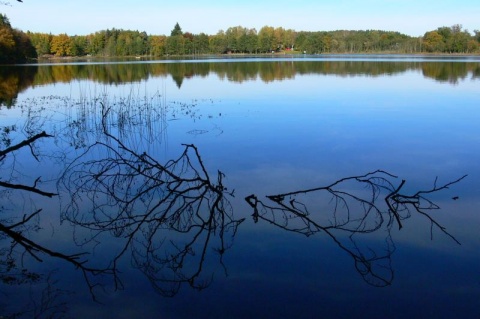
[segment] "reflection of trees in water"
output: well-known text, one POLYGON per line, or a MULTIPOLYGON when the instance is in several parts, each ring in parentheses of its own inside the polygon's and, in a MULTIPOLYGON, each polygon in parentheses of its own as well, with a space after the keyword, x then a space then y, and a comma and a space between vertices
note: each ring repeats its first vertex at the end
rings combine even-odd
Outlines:
POLYGON ((203 267, 215 253, 223 265, 223 255, 231 247, 238 225, 244 220, 233 218, 233 211, 227 198, 228 193, 222 182, 223 174, 219 171, 216 181, 212 181, 195 146, 186 145, 183 153, 178 158, 162 164, 146 153, 137 153, 126 146, 119 139, 108 133, 105 113, 103 125, 108 141, 94 143, 67 168, 61 180, 61 188, 67 192, 66 202, 62 217, 74 225, 91 231, 88 237, 76 238, 76 242, 83 245, 96 242, 105 234, 113 236, 121 246, 111 259, 115 270, 121 258, 129 251, 132 255, 132 264, 147 276, 156 290, 164 296, 173 296, 184 283, 196 289, 202 289, 209 285, 213 277, 203 267), (90 158, 91 154, 104 154, 99 157, 90 158))
POLYGON ((329 60, 309 61, 303 61, 298 59, 261 62, 208 62, 144 63, 67 64, 17 67, 0 67, 0 104, 13 105, 15 99, 19 92, 33 85, 43 85, 60 82, 68 83, 74 80, 83 79, 106 84, 117 84, 137 82, 154 77, 171 77, 179 88, 185 79, 198 76, 203 77, 214 74, 220 78, 239 83, 258 80, 265 82, 280 81, 293 78, 297 75, 315 74, 345 76, 377 76, 397 74, 412 70, 421 70, 424 76, 443 82, 455 83, 468 77, 476 78, 480 77, 480 68, 477 63, 449 62, 415 62, 361 61, 333 61, 329 60))
POLYGON ((31 87, 33 83, 35 75, 37 71, 37 66, 17 67, 12 67, 2 66, 0 69, 0 107, 5 104, 8 108, 14 104, 18 94, 29 87, 31 87))
POLYGON ((377 76, 397 74, 416 69, 418 68, 418 63, 414 62, 390 62, 368 61, 325 61, 321 63, 309 62, 300 64, 296 69, 296 73, 303 75, 308 74, 336 75, 341 76, 371 76, 373 77, 377 76))
POLYGON ((235 82, 241 82, 260 79, 265 82, 279 81, 292 78, 296 75, 313 74, 329 74, 344 76, 364 75, 375 76, 387 74, 401 73, 411 69, 420 68, 415 62, 332 61, 304 61, 292 60, 290 61, 248 62, 221 62, 207 63, 203 62, 187 63, 161 63, 141 64, 137 63, 127 64, 91 64, 77 65, 73 64, 41 66, 35 80, 35 84, 43 84, 59 82, 69 82, 74 79, 87 79, 109 84, 136 82, 146 79, 152 76, 171 76, 180 88, 185 78, 196 76, 205 76, 209 74, 215 74, 220 78, 235 82))
POLYGON ((432 78, 440 82, 448 82, 452 84, 457 84, 461 80, 463 80, 470 76, 474 79, 480 77, 480 64, 476 63, 472 64, 459 63, 451 62, 433 62, 422 64, 422 72, 425 77, 432 78))
POLYGON ((318 232, 322 232, 329 236, 339 247, 353 258, 356 269, 366 282, 375 286, 386 286, 391 284, 394 274, 391 263, 391 257, 395 249, 391 235, 392 225, 398 225, 399 229, 403 227, 403 222, 415 213, 423 216, 428 219, 431 225, 430 231, 432 236, 435 229, 440 231, 459 243, 446 229, 434 219, 432 213, 440 208, 428 196, 446 189, 464 179, 466 176, 442 185, 437 185, 437 179, 430 189, 418 191, 412 194, 407 194, 402 191, 406 180, 402 180, 398 187, 393 184, 397 177, 386 172, 379 170, 363 175, 343 178, 329 185, 315 188, 274 195, 266 196, 269 202, 264 202, 253 195, 246 197, 246 201, 253 209, 253 217, 255 222, 263 220, 285 230, 310 236, 318 232))

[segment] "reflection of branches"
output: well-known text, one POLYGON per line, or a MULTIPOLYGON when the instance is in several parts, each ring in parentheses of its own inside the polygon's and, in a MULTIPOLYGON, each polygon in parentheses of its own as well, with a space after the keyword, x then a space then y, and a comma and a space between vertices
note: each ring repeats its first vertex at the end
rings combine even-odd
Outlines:
POLYGON ((433 228, 437 228, 452 239, 459 244, 460 243, 454 236, 447 232, 445 227, 439 224, 427 211, 440 209, 441 208, 426 196, 428 195, 443 190, 447 189, 452 185, 457 183, 464 179, 468 175, 464 175, 456 180, 437 187, 437 178, 434 183, 433 188, 423 191, 419 191, 412 195, 408 195, 400 194, 399 192, 406 182, 403 179, 400 186, 391 193, 384 199, 388 206, 390 212, 394 213, 397 219, 400 229, 402 225, 399 219, 399 211, 405 211, 409 213, 409 208, 413 207, 416 212, 426 217, 430 221, 431 227, 431 236, 433 239, 433 228))
POLYGON ((15 189, 28 191, 30 192, 39 194, 50 198, 58 194, 42 191, 41 189, 37 188, 37 184, 39 181, 39 179, 36 179, 33 186, 29 186, 21 184, 14 184, 6 182, 0 181, 0 186, 11 189, 15 189))
POLYGON ((246 197, 246 201, 254 210, 253 217, 255 222, 261 219, 283 229, 309 236, 318 232, 322 231, 332 238, 337 245, 354 259, 356 269, 367 282, 375 286, 383 286, 390 285, 393 278, 393 270, 391 266, 391 257, 395 248, 390 233, 392 225, 396 222, 402 229, 402 221, 410 217, 412 210, 427 218, 431 224, 431 235, 435 227, 458 243, 457 239, 452 235, 432 217, 431 211, 440 208, 427 195, 446 189, 465 178, 465 176, 441 186, 437 186, 437 179, 431 189, 416 192, 412 195, 401 194, 401 190, 405 184, 404 179, 397 188, 391 180, 397 177, 380 169, 363 175, 343 178, 327 186, 281 194, 266 196, 273 204, 266 204, 253 195, 246 197), (358 235, 372 235, 381 230, 386 235, 381 242, 381 247, 372 248, 372 244, 362 245, 358 239, 358 235), (312 204, 319 209, 330 213, 310 212, 306 203, 312 204))
POLYGON ((87 260, 82 260, 81 258, 85 253, 72 254, 68 255, 49 249, 37 243, 36 243, 22 235, 21 231, 16 231, 15 228, 25 225, 34 216, 38 214, 42 211, 40 209, 20 222, 8 227, 0 223, 0 231, 1 231, 13 240, 11 250, 17 245, 21 246, 28 254, 39 262, 43 261, 40 255, 43 254, 66 261, 81 270, 93 296, 93 290, 96 285, 92 283, 91 276, 96 276, 102 274, 114 274, 113 269, 99 269, 86 266, 87 260))
MULTIPOLYGON (((46 137, 52 137, 43 131, 37 134, 16 144, 6 148, 5 150, 0 150, 0 161, 3 161, 7 155, 12 153, 25 147, 29 148, 33 157, 38 161, 38 158, 34 151, 32 146, 35 141, 41 138, 46 137)), ((37 187, 40 178, 37 178, 34 183, 33 186, 29 186, 21 184, 15 184, 5 181, 0 181, 0 186, 5 188, 12 189, 22 190, 48 197, 52 197, 58 194, 47 192, 42 190, 37 187)))
POLYGON ((44 277, 42 282, 36 282, 36 285, 31 287, 30 295, 21 308, 17 309, 10 304, 3 307, 0 304, 0 310, 4 318, 63 318, 67 317, 68 308, 68 304, 65 300, 65 296, 72 292, 56 288, 57 282, 52 279, 53 272, 44 277), (5 316, 8 312, 10 315, 5 316))
POLYGON ((64 316, 67 311, 67 303, 62 300, 64 295, 70 294, 68 293, 70 292, 56 288, 55 287, 56 282, 52 280, 49 275, 46 281, 45 287, 41 293, 40 303, 37 306, 37 303, 33 302, 33 309, 34 318, 53 318, 53 314, 64 316))
POLYGON ((68 167, 61 180, 61 185, 70 193, 63 217, 75 225, 90 230, 91 236, 81 244, 100 241, 101 234, 109 234, 123 240, 122 246, 113 258, 113 269, 117 267, 121 257, 130 249, 134 266, 146 274, 154 286, 162 295, 173 296, 184 282, 198 290, 206 287, 211 279, 202 277, 203 268, 213 241, 217 241, 213 250, 220 255, 222 265, 222 255, 230 247, 238 226, 244 220, 235 220, 232 215, 232 209, 225 195, 229 194, 223 184, 223 173, 218 172, 216 183, 211 180, 195 145, 186 145, 180 157, 162 164, 146 153, 139 154, 130 149, 117 138, 108 133, 106 119, 109 110, 105 110, 103 124, 104 132, 108 138, 107 142, 98 142, 91 146, 68 167), (101 153, 101 159, 88 156, 101 153))
POLYGON ((7 154, 11 153, 24 147, 29 147, 33 156, 38 160, 37 157, 33 151, 32 146, 33 143, 37 140, 44 137, 50 137, 52 136, 47 134, 45 131, 42 132, 31 137, 15 145, 11 146, 4 150, 0 150, 0 160, 3 160, 7 154))
MULTIPOLYGON (((24 232, 30 228, 31 221, 38 216, 43 209, 39 209, 28 215, 24 215, 19 222, 9 224, 4 220, 0 220, 0 232, 4 235, 12 240, 9 250, 1 254, 6 256, 6 261, 1 263, 5 266, 0 275, 3 282, 8 283, 20 283, 37 280, 40 276, 23 268, 18 274, 12 274, 12 271, 17 268, 15 254, 15 247, 21 247, 25 253, 41 263, 43 261, 42 255, 48 256, 66 261, 82 271, 86 281, 93 295, 93 289, 95 286, 90 277, 105 273, 109 274, 114 273, 109 269, 99 269, 86 266, 87 260, 82 260, 83 253, 67 255, 50 249, 33 241, 25 236, 24 232)), ((4 150, 0 150, 0 160, 4 160, 6 156, 25 147, 29 147, 33 156, 38 160, 32 146, 34 142, 41 138, 52 136, 42 132, 27 139, 4 150)), ((51 198, 57 194, 41 190, 38 186, 39 178, 37 178, 32 186, 20 184, 15 184, 8 182, 0 181, 0 186, 9 189, 21 190, 51 198)))

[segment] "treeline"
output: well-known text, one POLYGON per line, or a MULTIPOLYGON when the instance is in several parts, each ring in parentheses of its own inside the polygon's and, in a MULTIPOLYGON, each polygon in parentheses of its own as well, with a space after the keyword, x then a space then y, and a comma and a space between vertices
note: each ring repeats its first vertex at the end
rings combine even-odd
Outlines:
POLYGON ((459 24, 451 27, 441 27, 434 31, 426 32, 423 37, 412 37, 396 32, 376 30, 358 31, 349 31, 345 30, 324 32, 308 32, 265 26, 259 30, 238 26, 229 28, 225 31, 221 30, 216 35, 184 33, 177 23, 169 36, 161 35, 149 35, 144 32, 114 29, 101 31, 85 36, 69 36, 65 34, 56 35, 37 33, 27 33, 36 48, 38 55, 73 56, 91 55, 96 56, 154 56, 212 54, 236 53, 255 54, 292 51, 310 54, 333 53, 373 53, 377 52, 408 53, 434 52, 439 53, 478 53, 480 46, 480 31, 476 30, 473 36, 459 24))
MULTIPOLYGON (((475 30, 473 35, 459 25, 455 25, 451 27, 441 27, 436 30, 427 32, 423 37, 413 37, 397 32, 376 30, 356 31, 343 30, 324 32, 309 32, 265 26, 258 31, 252 28, 246 28, 241 26, 231 27, 214 35, 208 35, 204 33, 196 34, 182 31, 181 26, 177 23, 169 36, 163 35, 149 35, 145 32, 116 29, 103 30, 92 34, 71 36, 64 34, 55 35, 43 33, 26 32, 26 36, 35 49, 35 54, 22 55, 26 57, 41 56, 73 57, 80 56, 114 57, 135 56, 148 56, 157 57, 177 55, 221 54, 232 53, 255 54, 278 52, 289 52, 313 54, 332 53, 466 53, 480 53, 480 31, 475 30)), ((0 50, 3 50, 2 41, 0 36, 0 50)))
POLYGON ((423 42, 425 51, 430 52, 464 53, 470 53, 479 52, 480 33, 479 29, 474 31, 475 36, 471 36, 467 30, 463 30, 461 25, 458 24, 451 27, 441 27, 434 31, 426 32, 423 38, 423 42))
POLYGON ((6 15, 0 14, 0 63, 21 63, 25 62, 29 59, 33 59, 37 57, 36 49, 32 44, 30 38, 23 32, 19 30, 13 29, 6 15))

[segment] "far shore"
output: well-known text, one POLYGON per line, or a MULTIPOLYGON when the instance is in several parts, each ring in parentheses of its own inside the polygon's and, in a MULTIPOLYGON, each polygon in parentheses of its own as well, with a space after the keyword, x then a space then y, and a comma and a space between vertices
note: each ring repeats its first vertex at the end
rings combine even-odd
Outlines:
POLYGON ((308 54, 297 51, 279 51, 281 52, 252 54, 244 53, 207 54, 174 55, 156 56, 147 55, 139 56, 94 56, 90 55, 80 56, 69 56, 61 57, 53 55, 49 55, 43 56, 31 61, 44 62, 76 62, 89 60, 96 61, 103 61, 107 60, 114 61, 118 61, 127 60, 125 61, 138 60, 142 61, 151 60, 186 59, 223 58, 254 58, 277 57, 293 56, 298 57, 302 56, 315 57, 355 56, 389 56, 393 57, 398 56, 427 57, 480 57, 480 53, 426 53, 411 53, 389 52, 375 52, 353 53, 343 52, 345 53, 337 53, 308 54))

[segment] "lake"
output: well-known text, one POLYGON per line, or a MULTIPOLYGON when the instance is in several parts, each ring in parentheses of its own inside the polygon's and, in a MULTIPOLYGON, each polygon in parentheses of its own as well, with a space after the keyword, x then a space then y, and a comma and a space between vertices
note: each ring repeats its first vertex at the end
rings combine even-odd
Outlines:
POLYGON ((480 316, 480 233, 480 165, 480 57, 377 55, 321 55, 315 56, 237 57, 147 61, 83 61, 0 67, 0 192, 0 292, 0 316, 20 318, 339 318, 472 318, 480 316))

